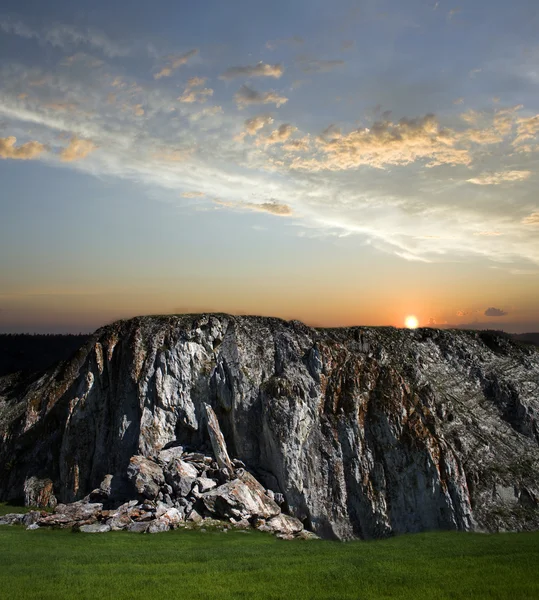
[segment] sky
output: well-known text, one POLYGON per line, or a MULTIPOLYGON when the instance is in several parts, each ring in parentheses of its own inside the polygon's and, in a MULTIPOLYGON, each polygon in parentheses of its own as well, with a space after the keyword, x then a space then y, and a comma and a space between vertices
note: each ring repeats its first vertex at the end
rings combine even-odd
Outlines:
POLYGON ((404 326, 405 316, 415 315, 420 326, 491 328, 516 332, 539 331, 539 5, 536 0, 400 1, 313 0, 154 2, 3 0, 0 15, 0 332, 86 332, 118 319, 137 315, 211 311, 295 318, 314 326, 379 325, 404 326))

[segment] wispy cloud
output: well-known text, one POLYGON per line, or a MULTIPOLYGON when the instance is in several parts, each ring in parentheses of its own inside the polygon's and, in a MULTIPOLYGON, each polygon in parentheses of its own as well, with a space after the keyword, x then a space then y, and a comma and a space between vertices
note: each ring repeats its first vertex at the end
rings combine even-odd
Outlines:
POLYGON ((234 97, 237 105, 240 108, 250 105, 271 104, 275 104, 276 107, 279 107, 287 102, 289 99, 272 90, 265 92, 259 92, 245 85, 243 85, 236 93, 234 97))
POLYGON ((531 175, 531 171, 503 171, 495 173, 485 173, 473 178, 466 180, 470 183, 478 185, 498 185, 504 183, 520 182, 528 179, 531 175))
POLYGON ((174 56, 169 56, 167 62, 158 72, 154 74, 154 79, 158 80, 164 77, 170 77, 174 71, 178 69, 181 66, 186 64, 189 60, 189 59, 198 54, 198 49, 193 49, 183 54, 174 56))
POLYGON ((280 78, 284 72, 284 67, 280 64, 268 64, 260 62, 255 65, 229 67, 220 77, 220 79, 229 80, 239 77, 263 77, 280 78))

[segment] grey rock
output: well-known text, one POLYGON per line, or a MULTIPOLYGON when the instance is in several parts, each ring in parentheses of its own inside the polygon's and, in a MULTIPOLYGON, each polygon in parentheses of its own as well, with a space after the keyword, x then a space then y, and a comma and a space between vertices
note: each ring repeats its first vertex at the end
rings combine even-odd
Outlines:
POLYGON ((217 483, 215 480, 204 477, 200 477, 196 479, 196 484, 200 493, 203 493, 217 487, 217 483))
POLYGON ((161 467, 154 462, 142 456, 133 456, 130 460, 127 472, 127 476, 131 482, 135 485, 137 492, 142 496, 148 499, 155 499, 159 492, 160 486, 165 483, 164 475, 161 467))
POLYGON ((266 495, 263 487, 257 482, 255 478, 246 471, 241 470, 238 474, 238 478, 205 493, 202 497, 206 509, 217 516, 225 518, 248 519, 253 517, 270 518, 280 513, 280 509, 277 504, 266 495))
POLYGON ((22 524, 24 520, 25 515, 17 513, 9 513, 0 517, 0 525, 7 525, 22 524))
POLYGON ((38 511, 29 511, 29 512, 25 514, 22 520, 22 524, 28 527, 29 526, 35 524, 41 517, 41 513, 38 511))
POLYGON ((285 498, 283 494, 281 493, 274 493, 273 500, 280 506, 282 506, 285 502, 285 498))
POLYGON ((100 523, 96 523, 88 525, 84 525, 80 527, 80 531, 84 533, 105 533, 111 531, 111 526, 106 524, 100 523))
POLYGON ((128 531, 135 533, 144 533, 148 530, 149 524, 148 522, 132 522, 127 528, 128 531))
MULTIPOLYGON (((170 443, 199 450, 208 439, 204 403, 212 407, 228 450, 261 476, 264 486, 283 494, 283 508, 318 535, 329 538, 369 538, 434 529, 495 531, 538 529, 539 519, 539 351, 490 332, 356 327, 325 330, 269 318, 216 315, 187 315, 126 320, 101 328, 75 357, 36 378, 11 387, 7 378, 0 378, 0 464, 14 465, 0 474, 0 501, 26 496, 27 504, 72 503, 98 489, 106 474, 114 474, 115 502, 128 498, 126 466, 134 455, 153 460, 170 443)), ((67 515, 57 522, 70 523, 67 515)), ((205 476, 218 477, 208 470, 205 476)))
POLYGON ((202 522, 203 518, 195 509, 192 509, 189 513, 187 517, 187 520, 198 524, 198 523, 202 522))
POLYGON ((149 522, 149 524, 147 530, 147 532, 152 534, 157 533, 161 533, 169 530, 169 527, 166 522, 163 521, 159 519, 149 522))
POLYGON ((191 464, 179 459, 173 459, 167 466, 166 472, 165 472, 167 481, 176 495, 182 497, 188 496, 199 474, 196 468, 191 464))
POLYGON ((23 492, 24 491, 25 506, 37 506, 45 508, 53 508, 57 505, 57 500, 54 494, 54 488, 52 480, 46 477, 44 478, 40 478, 36 476, 32 476, 24 480, 23 492))
POLYGON ((40 526, 36 523, 32 523, 26 527, 26 530, 33 530, 40 529, 40 526))
POLYGON ((233 470, 233 466, 228 454, 226 443, 223 435, 216 415, 213 409, 209 404, 203 403, 204 410, 206 415, 207 427, 213 451, 218 465, 220 469, 226 469, 232 472, 233 470))
POLYGON ((297 534, 303 530, 303 524, 297 519, 288 515, 280 514, 266 521, 266 523, 258 529, 272 533, 278 533, 294 535, 297 534))

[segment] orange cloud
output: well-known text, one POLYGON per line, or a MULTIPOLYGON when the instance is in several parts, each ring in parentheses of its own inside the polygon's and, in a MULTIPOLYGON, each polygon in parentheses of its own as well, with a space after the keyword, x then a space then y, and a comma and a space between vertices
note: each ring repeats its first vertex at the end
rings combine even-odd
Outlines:
POLYGON ((73 135, 68 145, 60 154, 61 160, 65 162, 71 162, 83 159, 89 155, 97 147, 92 141, 78 138, 73 135))
POLYGON ((5 159, 9 159, 28 160, 33 159, 40 155, 45 149, 44 145, 36 141, 29 141, 17 147, 15 145, 17 140, 13 135, 6 138, 0 138, 0 158, 5 159))
POLYGON ((263 104, 274 104, 279 107, 287 102, 288 98, 281 96, 273 90, 263 93, 257 91, 247 86, 243 85, 234 96, 237 106, 240 108, 250 105, 263 104))
POLYGON ((229 80, 239 77, 266 77, 279 78, 284 74, 284 69, 282 65, 278 64, 273 65, 264 63, 262 61, 254 65, 232 67, 228 68, 220 77, 220 79, 229 80))
POLYGON ((178 56, 173 56, 169 57, 169 63, 163 67, 162 67, 160 71, 154 74, 154 79, 158 80, 163 77, 170 77, 174 70, 187 63, 190 58, 198 54, 198 49, 193 49, 183 54, 178 56))
POLYGON ((526 225, 530 225, 539 226, 539 211, 537 211, 524 218, 521 222, 526 225))

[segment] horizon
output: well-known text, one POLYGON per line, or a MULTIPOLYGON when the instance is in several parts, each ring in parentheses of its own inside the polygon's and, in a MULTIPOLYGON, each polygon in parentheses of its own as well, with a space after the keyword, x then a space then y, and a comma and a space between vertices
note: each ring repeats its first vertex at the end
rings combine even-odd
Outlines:
POLYGON ((300 322, 309 327, 315 329, 356 328, 378 328, 391 327, 399 329, 428 329, 474 331, 492 331, 514 335, 539 334, 539 330, 525 330, 511 331, 505 328, 507 324, 501 323, 499 328, 495 328, 489 323, 476 322, 460 324, 442 324, 438 325, 428 324, 415 327, 409 327, 404 324, 400 326, 384 324, 380 325, 367 325, 359 323, 344 325, 320 325, 307 323, 295 318, 288 319, 271 315, 226 313, 215 311, 204 311, 200 312, 194 312, 159 314, 134 315, 129 317, 119 318, 85 331, 74 328, 59 329, 54 331, 46 330, 38 330, 29 328, 25 330, 8 329, 0 330, 0 335, 79 335, 84 336, 91 335, 100 329, 110 326, 123 321, 128 321, 136 319, 191 316, 198 317, 209 315, 276 319, 288 322, 300 322))
POLYGON ((295 319, 313 327, 382 326, 404 327, 405 319, 415 318, 419 327, 496 329, 514 333, 539 332, 539 200, 537 196, 539 149, 538 44, 539 7, 531 0, 512 2, 479 0, 471 6, 414 0, 408 3, 342 0, 259 3, 240 0, 226 6, 216 0, 186 6, 165 0, 152 3, 95 1, 90 11, 63 0, 26 6, 7 0, 0 11, 0 77, 0 177, 2 181, 0 239, 0 332, 91 332, 107 323, 137 315, 216 312, 295 319))

